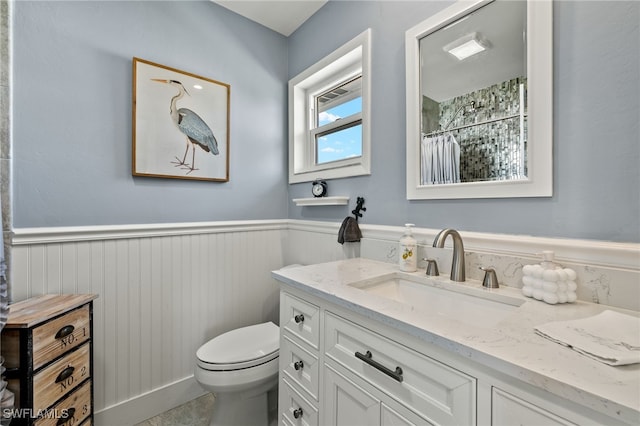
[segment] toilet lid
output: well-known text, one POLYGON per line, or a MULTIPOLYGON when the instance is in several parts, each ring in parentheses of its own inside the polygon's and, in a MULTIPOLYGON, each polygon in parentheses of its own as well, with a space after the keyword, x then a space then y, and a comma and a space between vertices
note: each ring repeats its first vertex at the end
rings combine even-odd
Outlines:
POLYGON ((279 348, 279 327, 272 322, 264 323, 235 329, 218 336, 207 342, 198 349, 196 356, 201 363, 212 364, 211 367, 218 365, 241 364, 245 367, 267 361, 277 356, 279 348))

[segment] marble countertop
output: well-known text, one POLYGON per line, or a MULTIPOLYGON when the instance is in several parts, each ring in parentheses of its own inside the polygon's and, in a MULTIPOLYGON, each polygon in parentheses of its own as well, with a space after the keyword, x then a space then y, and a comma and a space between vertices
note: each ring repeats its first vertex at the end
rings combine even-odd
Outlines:
MULTIPOLYGON (((479 282, 449 283, 453 285, 477 287, 482 290, 524 299, 524 303, 491 328, 460 323, 450 318, 426 313, 407 305, 363 291, 348 285, 353 283, 400 271, 396 265, 362 258, 351 259, 274 271, 273 275, 277 280, 404 332, 554 394, 628 423, 640 423, 640 364, 621 366, 610 366, 582 355, 571 349, 535 334, 534 327, 549 322, 590 317, 608 309, 636 316, 640 313, 580 301, 570 304, 552 305, 522 296, 519 289, 504 286, 495 290, 483 290, 479 282)), ((409 274, 424 277, 424 270, 409 274)))

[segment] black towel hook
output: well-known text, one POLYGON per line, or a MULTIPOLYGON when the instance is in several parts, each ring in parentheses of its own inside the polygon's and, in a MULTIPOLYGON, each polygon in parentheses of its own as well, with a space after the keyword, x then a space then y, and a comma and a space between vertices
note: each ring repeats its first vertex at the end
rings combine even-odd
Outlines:
POLYGON ((359 212, 368 210, 363 206, 366 200, 362 197, 357 197, 357 203, 356 207, 352 212, 354 215, 356 222, 358 219, 358 217, 363 217, 363 214, 359 212))

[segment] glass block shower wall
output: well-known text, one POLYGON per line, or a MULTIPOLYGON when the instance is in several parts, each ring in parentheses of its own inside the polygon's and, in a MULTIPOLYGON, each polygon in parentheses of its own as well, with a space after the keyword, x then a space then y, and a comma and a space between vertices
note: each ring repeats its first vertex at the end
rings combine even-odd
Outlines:
POLYGON ((527 176, 526 162, 527 126, 527 114, 526 105, 527 81, 525 77, 510 80, 441 102, 439 106, 438 131, 445 131, 453 134, 460 147, 460 182, 495 180, 522 179, 527 176))

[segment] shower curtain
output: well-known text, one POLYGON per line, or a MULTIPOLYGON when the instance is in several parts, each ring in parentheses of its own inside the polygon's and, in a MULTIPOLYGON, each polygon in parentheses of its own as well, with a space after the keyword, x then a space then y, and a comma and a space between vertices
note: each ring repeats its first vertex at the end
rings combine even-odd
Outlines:
MULTIPOLYGON (((4 258, 4 235, 1 225, 0 227, 0 330, 1 332, 7 322, 7 316, 9 316, 9 300, 7 280, 7 265, 4 258)), ((2 220, 2 205, 0 202, 0 220, 2 220)), ((2 197, 0 194, 0 200, 2 197)))
MULTIPOLYGON (((6 323, 9 311, 8 304, 8 286, 6 278, 6 265, 4 252, 4 248, 3 233, 1 228, 0 231, 0 332, 6 323)), ((2 217, 2 208, 0 202, 0 221, 2 217)))
POLYGON ((455 138, 452 134, 448 133, 434 136, 423 135, 421 146, 421 185, 428 185, 452 183, 460 183, 460 148, 455 138))
MULTIPOLYGON (((6 266, 4 252, 3 234, 0 228, 0 332, 4 328, 9 313, 8 298, 8 287, 6 277, 6 266)), ((0 425, 4 426, 11 424, 11 418, 4 415, 13 407, 15 400, 14 394, 6 388, 7 384, 4 375, 5 367, 3 366, 4 360, 0 355, 0 410, 2 414, 0 417, 0 425)), ((2 217, 2 209, 0 204, 0 220, 2 217)))

